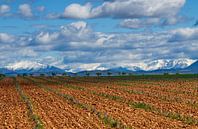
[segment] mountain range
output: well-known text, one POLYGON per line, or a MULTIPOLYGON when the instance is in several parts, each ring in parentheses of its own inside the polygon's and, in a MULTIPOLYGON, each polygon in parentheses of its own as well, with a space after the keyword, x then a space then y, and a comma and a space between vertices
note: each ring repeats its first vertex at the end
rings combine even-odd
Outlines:
MULTIPOLYGON (((180 59, 176 60, 158 60, 143 64, 143 65, 124 66, 120 67, 121 66, 111 68, 107 68, 104 70, 100 70, 100 66, 99 66, 94 70, 91 71, 81 70, 76 73, 80 76, 87 76, 88 73, 90 76, 94 76, 98 73, 102 73, 103 76, 108 75, 108 73, 112 75, 117 75, 122 73, 127 74, 154 74, 173 73, 178 73, 176 72, 183 73, 198 73, 198 61, 195 61, 187 59, 180 59)), ((35 75, 44 74, 50 75, 53 73, 58 74, 62 74, 66 72, 72 76, 76 74, 68 72, 68 70, 64 69, 58 68, 54 66, 45 65, 40 63, 27 61, 23 61, 13 64, 11 64, 3 68, 0 68, 0 73, 9 75, 26 74, 37 74, 35 75)))

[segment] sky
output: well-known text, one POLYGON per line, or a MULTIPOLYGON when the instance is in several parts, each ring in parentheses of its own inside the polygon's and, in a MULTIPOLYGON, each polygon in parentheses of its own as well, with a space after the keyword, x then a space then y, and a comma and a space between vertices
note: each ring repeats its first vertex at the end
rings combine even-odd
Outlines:
POLYGON ((61 68, 73 70, 87 70, 107 68, 122 66, 130 66, 143 65, 149 62, 157 60, 172 60, 181 59, 198 60, 198 21, 197 8, 198 0, 71 0, 60 0, 56 1, 52 0, 0 0, 0 67, 4 67, 21 62, 25 63, 36 62, 47 65, 52 65, 61 68))

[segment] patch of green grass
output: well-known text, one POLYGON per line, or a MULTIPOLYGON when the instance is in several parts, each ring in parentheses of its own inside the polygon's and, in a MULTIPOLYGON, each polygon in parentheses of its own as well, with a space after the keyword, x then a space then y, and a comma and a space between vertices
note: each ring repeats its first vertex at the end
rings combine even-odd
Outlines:
POLYGON ((169 118, 177 120, 182 121, 187 124, 192 125, 196 125, 197 127, 198 123, 198 120, 190 116, 185 116, 178 113, 170 112, 162 112, 159 114, 161 114, 169 118))
POLYGON ((85 89, 85 88, 77 86, 69 85, 70 84, 65 84, 62 86, 72 89, 84 91, 85 89))
POLYGON ((152 110, 152 106, 150 106, 150 105, 143 102, 133 102, 129 103, 129 106, 134 108, 143 109, 146 111, 151 111, 152 110))
POLYGON ((123 101, 124 99, 122 97, 108 94, 104 93, 99 93, 92 91, 91 93, 99 96, 113 100, 118 101, 123 101))

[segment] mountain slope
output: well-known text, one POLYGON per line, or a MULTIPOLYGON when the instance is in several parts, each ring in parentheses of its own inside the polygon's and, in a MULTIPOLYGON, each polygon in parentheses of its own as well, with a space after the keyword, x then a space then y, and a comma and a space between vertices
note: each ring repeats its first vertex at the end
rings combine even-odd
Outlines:
POLYGON ((0 68, 0 74, 14 74, 15 72, 11 70, 4 68, 0 68))
POLYGON ((189 72, 194 73, 198 73, 198 61, 197 61, 188 67, 183 70, 189 72))

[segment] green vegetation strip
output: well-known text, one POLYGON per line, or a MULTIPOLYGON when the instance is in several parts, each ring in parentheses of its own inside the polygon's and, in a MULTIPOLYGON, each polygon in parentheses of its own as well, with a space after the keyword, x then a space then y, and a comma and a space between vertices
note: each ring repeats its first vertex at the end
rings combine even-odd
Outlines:
MULTIPOLYGON (((128 90, 124 88, 120 88, 119 90, 124 91, 122 92, 126 92, 130 94, 145 95, 149 97, 161 99, 161 100, 169 102, 174 102, 181 103, 183 102, 181 98, 176 97, 172 98, 165 96, 158 95, 156 96, 157 95, 152 95, 148 93, 143 92, 145 91, 132 90, 128 90)), ((86 89, 82 87, 76 86, 68 84, 64 84, 66 83, 62 81, 65 81, 61 79, 59 80, 58 78, 57 81, 51 80, 49 80, 45 78, 34 78, 36 79, 40 79, 49 83, 57 84, 58 85, 62 85, 67 88, 71 89, 84 91, 88 89, 86 89)), ((188 100, 188 101, 184 103, 195 108, 198 108, 198 103, 196 102, 192 102, 188 100)), ((117 88, 113 88, 115 87, 108 86, 107 88, 108 88, 112 89, 117 90, 117 88)), ((130 85, 125 85, 128 86, 130 85)))
POLYGON ((104 113, 97 111, 95 107, 85 104, 81 103, 76 99, 72 96, 67 94, 63 94, 59 92, 59 91, 45 86, 37 82, 33 79, 25 77, 24 78, 26 79, 33 82, 35 85, 47 91, 49 91, 56 94, 57 95, 61 97, 62 97, 68 101, 69 101, 69 103, 76 106, 80 108, 88 111, 91 112, 91 113, 96 115, 99 119, 103 121, 103 123, 113 128, 126 129, 132 129, 132 127, 129 127, 125 125, 121 122, 113 118, 105 113, 104 113))
MULTIPOLYGON (((171 102, 183 103, 183 102, 183 99, 182 99, 178 97, 170 97, 158 95, 159 96, 153 95, 149 94, 151 93, 146 93, 142 91, 128 90, 121 88, 121 90, 129 93, 130 94, 143 94, 149 97, 156 97, 164 101, 171 102)), ((180 94, 195 96, 198 96, 198 95, 195 91, 195 93, 193 93, 189 91, 182 91, 172 90, 164 89, 160 91, 171 93, 180 94)), ((192 101, 188 100, 184 102, 184 104, 186 104, 193 107, 198 108, 198 104, 197 101, 192 101)), ((122 83, 118 84, 118 86, 124 86, 129 87, 134 85, 128 84, 122 84, 124 83, 120 84, 122 83)), ((109 87, 112 89, 117 89, 115 88, 109 87)), ((143 88, 148 88, 149 90, 149 87, 145 87, 143 88)))
POLYGON ((119 102, 121 102, 127 104, 129 107, 137 109, 142 109, 148 112, 151 112, 155 114, 160 115, 176 120, 178 120, 190 125, 196 125, 197 127, 198 123, 198 119, 196 119, 190 116, 182 115, 178 113, 167 111, 163 111, 152 106, 143 102, 135 102, 128 100, 125 99, 119 96, 110 95, 105 93, 101 93, 93 92, 92 90, 92 93, 98 96, 99 96, 112 100, 119 102))
POLYGON ((15 83, 15 88, 16 86, 17 91, 21 97, 24 102, 26 103, 28 110, 28 114, 33 121, 34 121, 36 125, 35 125, 34 129, 44 129, 43 123, 38 115, 34 113, 33 105, 31 101, 27 95, 25 95, 25 94, 22 90, 19 84, 16 79, 17 78, 13 78, 15 83))
MULTIPOLYGON (((181 121, 187 124, 192 125, 196 125, 197 127, 198 123, 198 119, 196 119, 190 116, 183 115, 173 112, 167 111, 163 111, 152 106, 143 102, 135 102, 128 100, 125 99, 125 98, 118 96, 108 94, 104 93, 100 93, 93 91, 91 91, 86 89, 88 92, 98 96, 100 96, 104 98, 106 98, 110 100, 112 100, 123 103, 127 104, 130 107, 136 109, 142 109, 148 112, 151 112, 157 115, 159 115, 163 116, 176 120, 181 121)), ((66 88, 70 88, 78 90, 79 89, 73 88, 76 86, 68 85, 70 86, 66 88)), ((48 80, 47 78, 46 81, 48 80)), ((132 91, 131 93, 133 93, 132 91)), ((59 83, 60 85, 60 82, 59 83)), ((85 92, 85 89, 84 90, 85 92)))

